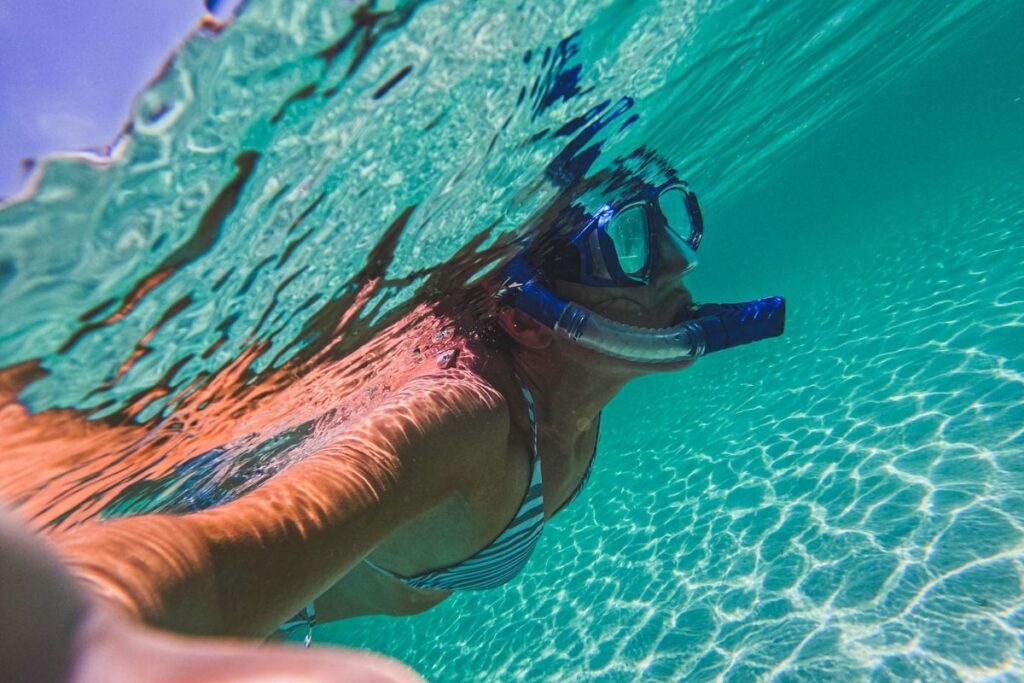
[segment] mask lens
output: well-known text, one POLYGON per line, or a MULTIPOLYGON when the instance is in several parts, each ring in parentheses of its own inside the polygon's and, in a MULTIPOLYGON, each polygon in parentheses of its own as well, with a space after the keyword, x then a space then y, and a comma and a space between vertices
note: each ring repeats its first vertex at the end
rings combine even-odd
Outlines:
POLYGON ((697 227, 693 223, 691 214, 688 207, 687 194, 680 188, 669 188, 660 194, 658 199, 659 207, 663 214, 671 231, 689 247, 696 249, 700 239, 697 227))
POLYGON ((635 206, 615 215, 605 226, 605 232, 614 245, 619 264, 625 274, 632 276, 639 274, 647 263, 649 252, 648 234, 646 213, 642 207, 635 206))

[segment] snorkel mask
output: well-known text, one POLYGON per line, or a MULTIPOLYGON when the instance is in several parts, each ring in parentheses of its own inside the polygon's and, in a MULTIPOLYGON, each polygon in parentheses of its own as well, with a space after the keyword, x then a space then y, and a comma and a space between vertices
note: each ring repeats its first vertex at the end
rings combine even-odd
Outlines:
MULTIPOLYGON (((584 347, 617 358, 646 363, 674 363, 735 346, 781 335, 784 329, 785 300, 778 296, 737 304, 706 304, 689 310, 672 327, 644 328, 613 321, 557 296, 545 286, 537 267, 531 263, 526 250, 518 255, 506 266, 504 287, 513 305, 568 339, 584 347)), ((703 235, 703 222, 698 202, 686 183, 674 178, 659 186, 645 185, 625 201, 603 204, 596 212, 588 213, 576 204, 560 219, 562 236, 547 240, 544 276, 597 287, 632 287, 649 285, 657 272, 663 235, 667 234, 688 260, 687 272, 696 265, 696 253, 703 235)))

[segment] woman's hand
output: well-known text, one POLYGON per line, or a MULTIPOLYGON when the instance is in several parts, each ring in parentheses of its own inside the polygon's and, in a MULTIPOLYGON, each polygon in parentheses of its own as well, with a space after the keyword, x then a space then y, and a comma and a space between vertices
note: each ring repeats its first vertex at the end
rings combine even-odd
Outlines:
POLYGON ((321 649, 303 650, 289 646, 258 646, 254 644, 173 636, 131 622, 85 596, 39 537, 32 536, 7 511, 0 509, 0 673, 11 683, 117 683, 121 681, 145 681, 149 683, 265 681, 340 681, 356 683, 415 683, 423 679, 396 661, 368 653, 321 649))

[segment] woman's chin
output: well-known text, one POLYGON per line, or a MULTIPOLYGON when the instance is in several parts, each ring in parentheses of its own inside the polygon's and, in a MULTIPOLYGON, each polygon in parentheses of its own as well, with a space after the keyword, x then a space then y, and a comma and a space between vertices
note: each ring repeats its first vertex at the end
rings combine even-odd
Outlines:
POLYGON ((673 362, 654 364, 653 372, 674 372, 686 369, 690 367, 695 362, 695 358, 691 358, 673 362))

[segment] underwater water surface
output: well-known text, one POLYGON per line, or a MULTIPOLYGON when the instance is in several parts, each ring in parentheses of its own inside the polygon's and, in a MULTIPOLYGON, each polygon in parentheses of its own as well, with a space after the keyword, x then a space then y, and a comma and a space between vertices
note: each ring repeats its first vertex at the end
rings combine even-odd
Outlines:
MULTIPOLYGON (((60 504, 23 503, 43 528, 69 524, 77 516, 190 510, 238 496, 309 452, 345 418, 311 413, 278 430, 265 420, 234 441, 217 442, 225 421, 245 415, 272 370, 321 358, 346 314, 348 339, 386 324, 390 314, 425 293, 466 283, 442 265, 501 243, 553 194, 545 168, 599 169, 644 143, 670 159, 701 198, 707 231, 691 286, 699 300, 743 300, 774 293, 788 297, 788 326, 784 337, 703 359, 685 372, 646 378, 628 387, 606 410, 594 474, 583 496, 550 523, 526 571, 501 590, 461 594, 419 617, 364 618, 318 627, 316 641, 365 647, 399 657, 434 681, 1022 680, 1024 615, 1024 199, 1024 6, 1011 2, 468 2, 378 3, 251 0, 226 29, 198 31, 135 104, 131 126, 106 157, 52 159, 42 168, 33 191, 0 209, 0 387, 37 414, 73 412, 135 431, 110 451, 109 486, 85 497, 70 471, 52 476, 60 504), (187 466, 160 464, 172 447, 196 449, 187 466), (129 476, 131 459, 153 461, 129 476)), ((8 482, 29 476, 34 434, 6 433, 8 482)))

